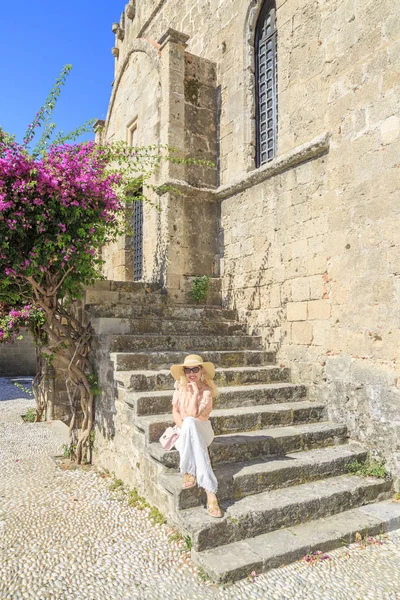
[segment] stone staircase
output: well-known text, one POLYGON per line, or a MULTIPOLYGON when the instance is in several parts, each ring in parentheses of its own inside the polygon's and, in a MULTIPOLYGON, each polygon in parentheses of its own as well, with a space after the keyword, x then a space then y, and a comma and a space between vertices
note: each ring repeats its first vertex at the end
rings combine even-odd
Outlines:
POLYGON ((356 459, 362 462, 367 456, 366 449, 349 441, 345 426, 327 421, 324 404, 307 401, 307 390, 304 386, 290 383, 290 369, 274 365, 274 354, 262 349, 260 337, 247 335, 246 327, 237 321, 235 312, 217 307, 169 306, 157 288, 140 284, 120 284, 122 291, 112 291, 86 298, 86 310, 100 339, 110 354, 114 370, 114 379, 128 409, 128 418, 136 435, 140 435, 142 452, 154 467, 151 472, 161 493, 158 505, 184 534, 192 538, 192 557, 215 581, 222 582, 245 577, 252 571, 261 572, 298 559, 315 550, 327 551, 353 540, 356 532, 373 535, 400 526, 400 505, 392 502, 391 480, 363 478, 347 474, 347 465, 356 459), (212 519, 204 510, 205 496, 200 489, 183 490, 181 477, 178 472, 179 455, 176 450, 164 452, 158 440, 167 426, 172 424, 171 407, 173 380, 168 370, 171 364, 182 361, 186 353, 196 353, 217 365, 216 382, 220 390, 211 418, 216 437, 210 448, 210 455, 219 483, 219 496, 224 515, 222 519, 212 519), (168 508, 162 497, 169 498, 168 508))

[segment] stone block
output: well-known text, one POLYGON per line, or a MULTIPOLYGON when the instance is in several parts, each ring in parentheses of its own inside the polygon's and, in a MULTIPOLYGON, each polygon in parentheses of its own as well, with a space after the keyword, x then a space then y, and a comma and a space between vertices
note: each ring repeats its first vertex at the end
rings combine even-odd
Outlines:
POLYGON ((393 281, 390 279, 382 279, 378 281, 373 285, 373 301, 381 303, 389 303, 393 302, 394 296, 394 290, 393 281))
POLYGON ((302 257, 306 255, 308 247, 307 241, 308 240, 304 239, 292 243, 291 246, 291 254, 293 258, 298 257, 302 257))
POLYGON ((329 343, 330 324, 326 321, 319 321, 314 323, 313 324, 313 337, 312 344, 316 346, 320 346, 324 348, 328 347, 329 343))
POLYGON ((248 238, 242 241, 241 244, 241 248, 242 256, 244 256, 253 255, 254 251, 254 240, 252 237, 248 237, 248 238))
POLYGON ((281 286, 279 285, 273 285, 269 286, 269 306, 272 307, 280 307, 281 305, 281 286))
POLYGON ((328 217, 329 231, 341 231, 349 229, 351 225, 351 219, 350 208, 345 209, 341 208, 341 209, 329 213, 328 217))
POLYGON ((325 370, 327 379, 334 381, 342 381, 346 382, 350 381, 351 359, 347 356, 328 356, 326 359, 326 368, 325 370))
POLYGON ((88 289, 85 294, 85 304, 100 304, 113 303, 117 303, 119 298, 119 292, 103 291, 92 290, 88 289))
POLYGON ((309 300, 310 296, 310 287, 308 278, 304 277, 292 279, 291 284, 291 298, 293 302, 298 302, 302 301, 309 300))
POLYGON ((400 119, 396 114, 384 120, 380 128, 382 144, 385 145, 390 144, 397 140, 400 135, 400 119))
POLYGON ((311 323, 305 322, 293 322, 291 329, 291 339, 292 343, 302 345, 309 345, 312 343, 313 335, 313 327, 311 323))
POLYGON ((392 275, 399 275, 400 273, 400 247, 396 247, 394 248, 390 248, 387 253, 387 260, 389 268, 389 273, 392 275))
MULTIPOLYGON (((310 292, 310 300, 317 300, 321 299, 326 291, 326 283, 323 277, 323 271, 322 269, 321 274, 310 277, 309 276, 310 292)), ((324 260, 325 265, 326 267, 326 260, 324 260)), ((322 265, 322 260, 321 263, 322 265)))
MULTIPOLYGON (((326 271, 327 265, 327 260, 326 255, 319 251, 312 258, 309 251, 309 255, 306 259, 304 264, 307 272, 309 276, 313 276, 315 274, 322 274, 326 271)), ((315 291, 315 287, 313 284, 313 277, 310 277, 310 299, 314 298, 315 291)), ((325 242, 325 236, 319 236, 318 248, 324 248, 325 242)), ((310 250, 310 240, 308 240, 308 245, 310 250)))
POLYGON ((307 302, 297 302, 295 303, 287 303, 287 321, 303 321, 307 319, 307 302))
POLYGON ((132 276, 131 275, 128 271, 127 266, 123 265, 121 265, 114 268, 114 277, 117 279, 122 281, 130 278, 132 276))
POLYGON ((322 300, 315 300, 308 302, 308 317, 310 320, 319 319, 329 319, 331 314, 331 304, 329 300, 320 299, 322 300))

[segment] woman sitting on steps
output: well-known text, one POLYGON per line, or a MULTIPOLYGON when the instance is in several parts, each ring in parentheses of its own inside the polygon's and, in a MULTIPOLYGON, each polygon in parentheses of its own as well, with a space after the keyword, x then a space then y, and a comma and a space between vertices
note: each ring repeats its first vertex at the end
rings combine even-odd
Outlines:
POLYGON ((173 365, 170 369, 171 373, 175 380, 175 389, 172 401, 172 411, 174 422, 180 430, 179 438, 174 444, 180 454, 180 471, 184 474, 183 488, 188 489, 197 485, 205 489, 207 494, 207 511, 210 516, 220 518, 222 514, 216 495, 218 482, 212 469, 207 447, 213 442, 214 434, 209 417, 212 410, 213 397, 216 397, 218 392, 214 382, 215 368, 214 364, 210 362, 204 362, 199 355, 187 355, 183 364, 173 365))

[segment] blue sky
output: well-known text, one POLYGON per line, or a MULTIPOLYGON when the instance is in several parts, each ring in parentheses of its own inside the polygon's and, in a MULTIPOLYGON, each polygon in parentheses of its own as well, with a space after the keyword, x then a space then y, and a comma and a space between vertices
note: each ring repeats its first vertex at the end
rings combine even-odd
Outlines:
POLYGON ((17 135, 17 139, 21 141, 27 126, 44 102, 57 76, 65 64, 70 63, 73 67, 53 114, 58 130, 70 131, 90 118, 105 118, 114 74, 114 59, 110 50, 114 43, 114 35, 111 31, 112 21, 118 21, 125 5, 125 0, 70 0, 63 2, 44 0, 11 2, 6 0, 1 8, 0 65, 0 126, 7 131, 17 135))

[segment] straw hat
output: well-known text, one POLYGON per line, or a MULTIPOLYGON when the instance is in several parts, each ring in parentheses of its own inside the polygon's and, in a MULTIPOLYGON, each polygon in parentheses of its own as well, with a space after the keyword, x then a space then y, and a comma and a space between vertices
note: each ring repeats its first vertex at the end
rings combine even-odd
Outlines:
POLYGON ((198 355, 189 355, 185 357, 183 364, 176 364, 171 366, 170 371, 175 380, 179 380, 184 373, 183 368, 187 367, 191 368, 197 366, 201 366, 203 369, 205 374, 208 379, 213 379, 215 374, 215 365, 211 362, 203 362, 203 359, 198 355))

